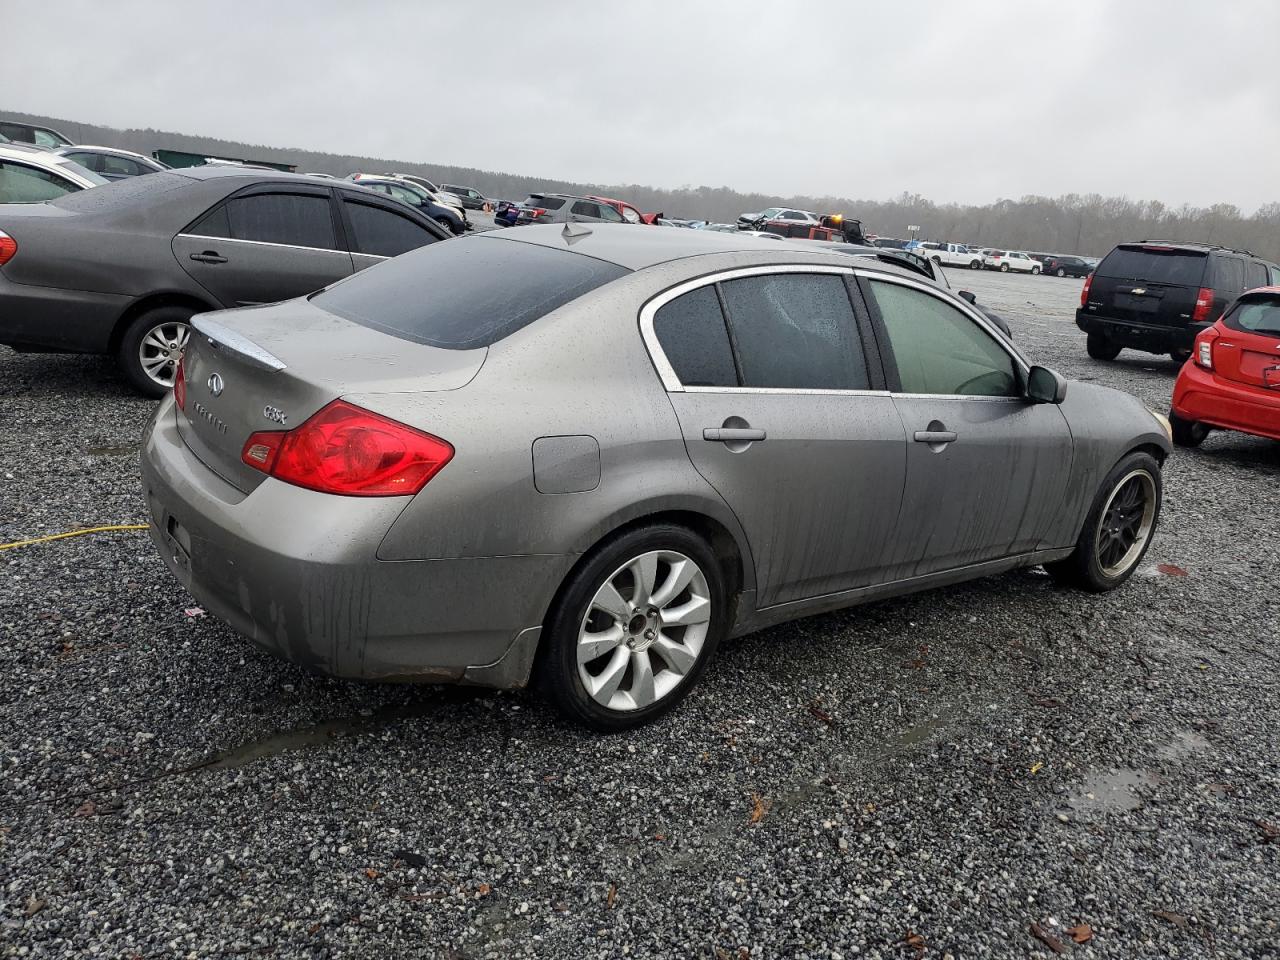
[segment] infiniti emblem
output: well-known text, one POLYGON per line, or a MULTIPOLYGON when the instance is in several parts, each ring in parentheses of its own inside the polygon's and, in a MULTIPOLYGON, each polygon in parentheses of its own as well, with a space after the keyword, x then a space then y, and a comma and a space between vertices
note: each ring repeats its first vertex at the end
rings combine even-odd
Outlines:
POLYGON ((215 372, 208 377, 207 386, 211 394, 215 397, 219 397, 222 393, 224 389, 224 382, 219 373, 215 372))

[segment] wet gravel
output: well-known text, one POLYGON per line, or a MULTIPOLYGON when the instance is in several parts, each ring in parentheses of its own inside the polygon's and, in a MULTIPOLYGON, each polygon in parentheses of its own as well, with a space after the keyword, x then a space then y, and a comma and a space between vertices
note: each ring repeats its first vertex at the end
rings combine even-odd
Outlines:
MULTIPOLYGON (((193 602, 167 574, 143 533, 101 533, 0 554, 0 956, 75 957, 786 958, 1051 957, 1280 957, 1280 615, 1276 571, 1280 566, 1280 443, 1216 434, 1196 453, 1177 452, 1168 465, 1163 523, 1143 569, 1125 589, 1100 598, 1059 589, 1035 569, 786 625, 725 645, 698 690, 674 717, 636 733, 600 739, 563 725, 530 695, 362 684, 316 678, 258 652, 210 617, 186 615, 193 602)), ((142 522, 135 448, 150 405, 131 396, 102 359, 17 355, 0 347, 0 543, 91 525, 142 522)), ((1071 376, 1120 386, 1165 409, 1176 371, 1172 361, 1125 352, 1115 364, 1091 362, 1070 317, 1081 281, 954 272, 951 279, 1007 315, 1029 355, 1071 376)))

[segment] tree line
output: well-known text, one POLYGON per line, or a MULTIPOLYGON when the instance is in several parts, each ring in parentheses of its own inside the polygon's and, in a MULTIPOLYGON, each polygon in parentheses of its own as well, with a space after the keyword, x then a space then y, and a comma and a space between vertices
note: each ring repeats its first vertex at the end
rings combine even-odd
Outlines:
POLYGON ((906 190, 895 198, 880 201, 830 196, 777 196, 709 186, 665 188, 633 184, 600 184, 419 162, 273 147, 150 129, 119 129, 42 116, 4 112, 4 117, 51 126, 80 142, 115 146, 145 154, 160 149, 296 164, 298 170, 344 177, 355 171, 412 173, 440 182, 470 186, 495 199, 519 200, 534 191, 593 194, 625 199, 646 212, 662 212, 669 216, 732 223, 739 214, 783 205, 858 218, 868 233, 907 238, 909 225, 920 225, 920 238, 1034 251, 1102 256, 1120 241, 1140 239, 1195 240, 1243 248, 1273 260, 1280 260, 1280 202, 1267 203, 1249 216, 1231 203, 1197 207, 1090 194, 1000 199, 988 204, 939 204, 906 190))

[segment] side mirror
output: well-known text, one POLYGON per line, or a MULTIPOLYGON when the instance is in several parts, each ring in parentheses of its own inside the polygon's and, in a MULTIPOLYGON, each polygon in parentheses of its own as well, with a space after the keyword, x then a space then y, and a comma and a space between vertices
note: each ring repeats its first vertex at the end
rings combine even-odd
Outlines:
POLYGON ((971 305, 976 305, 976 296, 973 292, 966 290, 958 291, 958 295, 968 303, 971 305))
POLYGON ((1050 369, 1039 366, 1033 366, 1029 372, 1025 396, 1031 401, 1037 403, 1046 403, 1061 404, 1065 399, 1067 391, 1067 381, 1062 375, 1050 369))

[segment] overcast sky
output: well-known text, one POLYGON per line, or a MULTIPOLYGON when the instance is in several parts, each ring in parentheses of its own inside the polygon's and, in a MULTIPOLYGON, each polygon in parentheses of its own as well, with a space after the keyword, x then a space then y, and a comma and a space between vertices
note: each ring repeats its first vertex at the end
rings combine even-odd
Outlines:
POLYGON ((6 82, 0 88, 0 107, 122 127, 151 127, 252 142, 605 183, 726 186, 781 195, 802 194, 884 199, 908 189, 938 201, 982 202, 1021 195, 1095 192, 1181 204, 1235 203, 1248 211, 1280 197, 1280 74, 1274 49, 1280 34, 1280 0, 1000 0, 761 1, 753 0, 470 0, 447 3, 308 0, 304 2, 60 2, 56 6, 0 0, 6 82))

